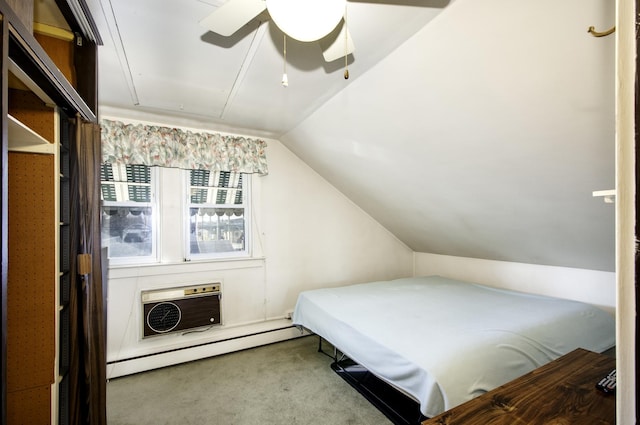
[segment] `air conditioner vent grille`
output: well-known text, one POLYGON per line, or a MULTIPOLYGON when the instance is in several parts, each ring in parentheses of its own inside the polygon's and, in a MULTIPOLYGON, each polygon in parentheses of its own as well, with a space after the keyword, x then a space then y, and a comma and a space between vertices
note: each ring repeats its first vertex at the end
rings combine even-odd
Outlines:
POLYGON ((143 338, 152 336, 185 331, 197 328, 221 324, 221 309, 220 305, 221 293, 221 287, 219 283, 209 284, 144 291, 141 294, 143 318, 142 323, 143 338))

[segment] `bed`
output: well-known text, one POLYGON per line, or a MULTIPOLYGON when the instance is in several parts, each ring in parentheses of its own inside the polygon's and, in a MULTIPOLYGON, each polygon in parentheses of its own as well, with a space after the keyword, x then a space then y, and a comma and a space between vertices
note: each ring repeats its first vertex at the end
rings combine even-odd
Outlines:
POLYGON ((356 363, 396 389, 416 400, 424 417, 432 417, 518 377, 579 347, 601 353, 615 345, 615 322, 610 314, 586 303, 510 291, 436 276, 427 276, 305 291, 299 295, 292 318, 295 325, 305 328, 329 342, 356 363))

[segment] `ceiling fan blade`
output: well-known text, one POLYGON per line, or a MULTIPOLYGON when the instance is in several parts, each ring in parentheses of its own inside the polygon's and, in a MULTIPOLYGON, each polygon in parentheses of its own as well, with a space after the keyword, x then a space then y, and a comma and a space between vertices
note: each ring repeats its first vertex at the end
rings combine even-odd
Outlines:
POLYGON ((265 0, 228 0, 208 16, 201 20, 199 24, 211 31, 224 36, 230 36, 266 9, 266 4, 265 0))
POLYGON ((319 41, 323 52, 323 56, 326 62, 332 62, 354 52, 355 48, 353 41, 347 28, 344 22, 335 38, 330 35, 324 38, 319 41), (345 36, 346 38, 346 46, 345 43, 345 36))

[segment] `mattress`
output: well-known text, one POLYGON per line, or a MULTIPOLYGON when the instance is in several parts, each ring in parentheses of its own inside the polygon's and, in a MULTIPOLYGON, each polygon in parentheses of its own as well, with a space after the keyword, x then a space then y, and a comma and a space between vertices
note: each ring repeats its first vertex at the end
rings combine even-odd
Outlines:
POLYGON ((432 417, 501 385, 577 348, 601 352, 615 345, 615 322, 611 315, 593 306, 580 302, 499 289, 435 276, 428 276, 305 291, 300 294, 292 317, 294 324, 305 328, 329 341, 342 352, 380 378, 419 401, 422 414, 432 417))

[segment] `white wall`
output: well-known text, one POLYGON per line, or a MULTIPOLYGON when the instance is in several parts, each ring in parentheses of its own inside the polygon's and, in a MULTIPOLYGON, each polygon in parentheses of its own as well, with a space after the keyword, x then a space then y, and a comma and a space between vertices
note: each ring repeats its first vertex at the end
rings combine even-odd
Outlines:
POLYGON ((305 289, 411 276, 413 264, 413 252, 327 182, 280 143, 270 143, 268 154, 270 173, 262 180, 262 211, 266 231, 265 240, 265 253, 267 260, 267 279, 269 283, 269 316, 276 316, 294 305, 298 293, 305 289))
POLYGON ((422 253, 415 253, 415 275, 436 275, 508 289, 575 300, 595 305, 613 314, 616 306, 616 273, 581 269, 498 261, 422 253))
MULTIPOLYGON (((162 241, 166 251, 161 264, 110 267, 108 283, 108 330, 107 357, 109 378, 294 337, 301 335, 284 316, 293 309, 299 292, 306 289, 372 280, 411 276, 413 268, 413 252, 393 236, 277 141, 268 139, 267 157, 270 173, 265 177, 252 176, 254 258, 247 260, 208 262, 181 262, 181 241, 162 241), (222 305, 223 325, 200 333, 168 335, 141 339, 141 291, 215 281, 222 282, 222 305), (207 344, 193 349, 183 348, 207 344)), ((179 239, 182 226, 174 226, 162 232, 179 239)), ((179 179, 168 178, 162 184, 179 184, 179 179)), ((176 126, 169 123, 157 122, 153 124, 176 126)), ((133 122, 115 116, 110 118, 133 122)), ((177 217, 172 222, 182 222, 177 217)))

